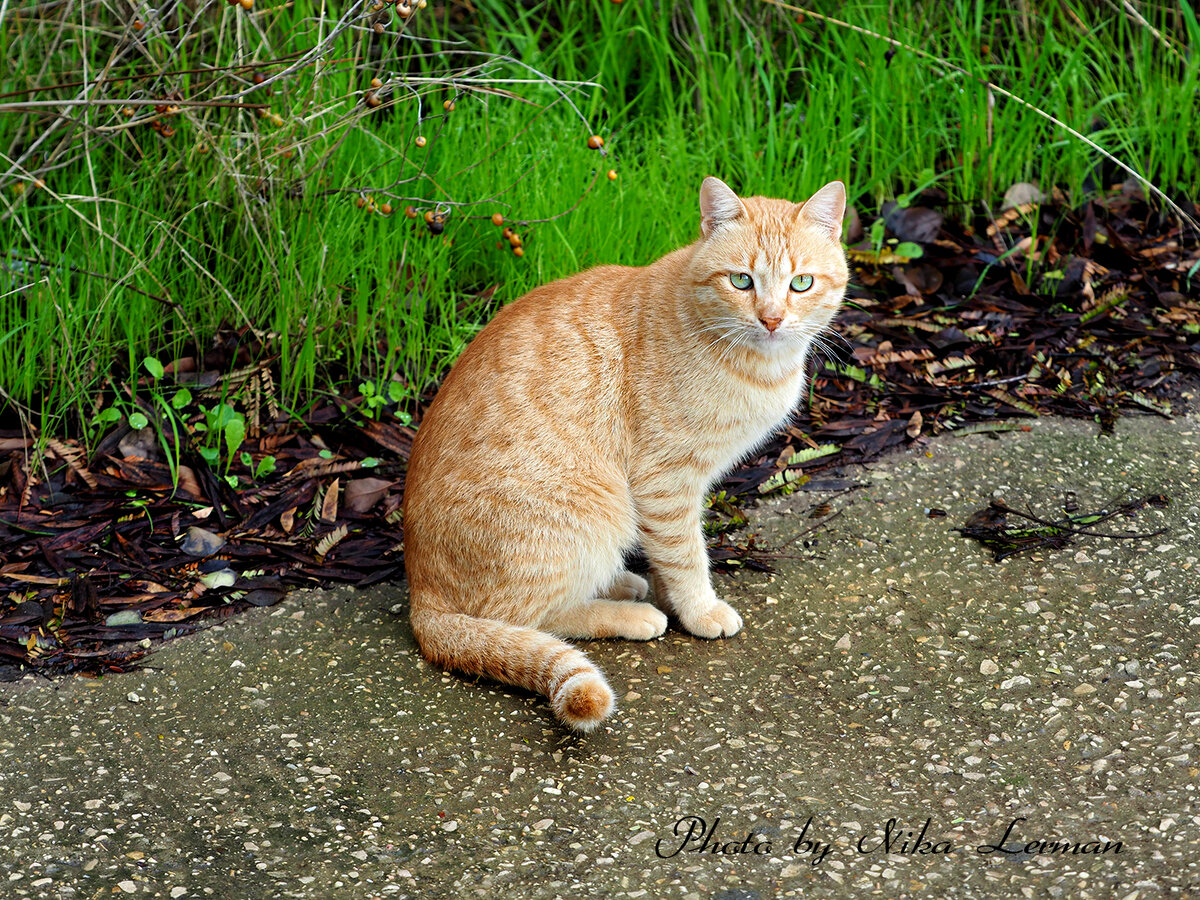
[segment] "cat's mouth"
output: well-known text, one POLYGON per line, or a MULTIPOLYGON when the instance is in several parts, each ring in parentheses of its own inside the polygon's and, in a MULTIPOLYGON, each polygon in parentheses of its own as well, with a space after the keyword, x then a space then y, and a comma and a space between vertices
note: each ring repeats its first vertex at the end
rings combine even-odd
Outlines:
POLYGON ((781 325, 769 329, 761 323, 756 323, 754 330, 756 342, 764 347, 773 348, 781 347, 791 342, 792 335, 791 330, 781 325))

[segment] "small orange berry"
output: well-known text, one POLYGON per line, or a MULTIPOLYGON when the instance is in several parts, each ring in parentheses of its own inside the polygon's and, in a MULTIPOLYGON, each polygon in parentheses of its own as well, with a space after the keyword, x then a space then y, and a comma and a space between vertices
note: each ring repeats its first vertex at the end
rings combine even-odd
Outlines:
POLYGON ((417 0, 417 5, 416 3, 417 8, 422 10, 426 8, 427 4, 427 0, 417 0))
POLYGON ((455 107, 455 102, 449 99, 444 101, 443 106, 446 111, 454 111, 455 107))
POLYGON ((154 108, 155 113, 161 115, 166 113, 168 108, 167 104, 157 104, 154 108))
POLYGON ((285 159, 289 159, 293 157, 294 153, 293 148, 288 148, 283 151, 282 155, 285 159))
POLYGON ((424 148, 427 143, 426 137, 422 136, 417 136, 415 140, 415 145, 419 148, 424 148))
POLYGON ((518 257, 522 257, 524 255, 524 251, 521 246, 517 246, 513 248, 513 252, 514 256, 518 257))
POLYGON ((284 120, 281 116, 277 114, 273 114, 270 118, 271 123, 276 127, 280 127, 284 124, 284 120))
POLYGON ((208 149, 207 145, 203 143, 198 143, 195 148, 196 152, 200 154, 204 154, 208 153, 208 149))
POLYGON ((507 240, 512 236, 513 232, 510 227, 505 227, 502 232, 502 237, 507 240))
POLYGON ((46 183, 42 178, 38 178, 33 181, 33 186, 38 189, 43 189, 46 187, 46 183))
POLYGON ((385 25, 380 22, 376 22, 372 27, 374 32, 380 35, 385 32, 385 25))
POLYGON ((424 219, 426 223, 432 223, 435 217, 433 211, 427 210, 424 214, 424 219))
POLYGON ((382 87, 383 83, 381 79, 377 77, 372 78, 370 83, 371 87, 377 89, 382 87))
POLYGON ((170 138, 176 133, 174 128, 170 126, 166 126, 161 129, 161 133, 164 138, 170 138))
POLYGON ((252 9, 254 4, 254 0, 239 0, 240 5, 244 11, 248 11, 252 9))
POLYGON ((370 213, 376 211, 376 205, 373 199, 369 199, 366 204, 366 210, 370 213))
POLYGON ((416 209, 413 206, 409 205, 404 210, 406 216, 411 219, 416 218, 418 214, 416 209))
POLYGON ((491 216, 491 220, 492 224, 498 227, 504 224, 504 220, 503 215, 497 212, 491 216))
POLYGON ((496 244, 496 249, 502 249, 504 245, 505 244, 501 241, 497 241, 496 244))
POLYGON ((385 202, 379 206, 380 212, 385 215, 389 215, 393 212, 393 208, 389 202, 385 202))
POLYGON ((411 15, 412 9, 409 4, 402 2, 396 5, 396 13, 402 18, 406 19, 411 15))
POLYGON ((604 145, 604 139, 599 135, 592 135, 587 142, 587 146, 591 149, 598 149, 604 145))
POLYGON ((144 23, 140 20, 135 20, 132 27, 136 31, 141 31, 144 27, 144 23))
POLYGON ((365 102, 368 107, 372 108, 376 108, 381 105, 381 102, 377 96, 372 92, 368 92, 365 96, 365 102))
POLYGON ((123 114, 128 118, 132 118, 135 114, 135 110, 131 107, 124 107, 123 114))
POLYGON ((521 246, 523 242, 520 236, 514 232, 514 233, 510 235, 509 240, 510 244, 515 248, 517 248, 521 246))
POLYGON ((618 176, 617 170, 610 169, 607 174, 608 179, 611 181, 615 181, 618 176))
POLYGON ((256 85, 261 84, 266 80, 261 72, 255 72, 252 76, 252 83, 256 85))
POLYGON ((355 198, 355 203, 356 207, 361 208, 365 207, 366 201, 361 195, 355 198))

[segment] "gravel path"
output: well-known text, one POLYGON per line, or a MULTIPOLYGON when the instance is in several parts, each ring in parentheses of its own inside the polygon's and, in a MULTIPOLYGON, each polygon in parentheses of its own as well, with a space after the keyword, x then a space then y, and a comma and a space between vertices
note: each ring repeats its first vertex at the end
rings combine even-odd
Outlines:
POLYGON ((829 525, 790 547, 775 576, 747 573, 717 585, 744 615, 747 629, 733 640, 706 643, 675 631, 649 645, 605 641, 589 648, 623 699, 610 729, 582 740, 560 732, 542 701, 524 694, 443 674, 420 661, 405 619, 403 585, 367 591, 307 592, 165 647, 138 673, 99 679, 27 680, 0 687, 0 897, 72 898, 122 896, 248 898, 501 897, 563 898, 978 897, 1147 898, 1200 896, 1200 661, 1200 419, 1122 419, 1115 437, 1102 438, 1086 423, 1040 420, 1031 432, 942 440, 850 475, 868 486, 847 495, 799 494, 756 510, 754 527, 777 545, 814 523, 805 512, 823 499, 842 512, 829 525), (991 562, 989 553, 950 530, 995 495, 1053 514, 1072 490, 1084 512, 1131 492, 1169 494, 1171 504, 1109 527, 1167 534, 1129 542, 1086 539, 1066 549, 991 562))

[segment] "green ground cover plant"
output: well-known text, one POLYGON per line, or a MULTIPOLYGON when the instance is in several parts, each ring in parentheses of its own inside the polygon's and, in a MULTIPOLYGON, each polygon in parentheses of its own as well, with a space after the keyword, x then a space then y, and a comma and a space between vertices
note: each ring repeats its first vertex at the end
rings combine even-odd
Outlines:
POLYGON ((181 2, 158 5, 71 0, 27 7, 8 0, 0 13, 0 366, 0 424, 40 436, 71 435, 93 442, 120 417, 169 405, 188 358, 199 371, 220 329, 241 334, 238 351, 222 357, 225 393, 170 407, 159 423, 201 423, 219 405, 239 406, 237 371, 271 359, 279 404, 298 420, 319 399, 358 397, 368 414, 408 417, 495 308, 538 284, 601 262, 642 264, 693 237, 698 181, 711 172, 748 192, 800 197, 832 177, 843 178, 865 219, 883 203, 937 185, 952 217, 995 206, 1013 183, 1027 180, 1077 201, 1129 177, 1098 146, 1176 201, 1196 197, 1200 30, 1190 3, 964 1, 904 4, 856 0, 804 10, 770 3, 599 2, 318 4, 181 2))

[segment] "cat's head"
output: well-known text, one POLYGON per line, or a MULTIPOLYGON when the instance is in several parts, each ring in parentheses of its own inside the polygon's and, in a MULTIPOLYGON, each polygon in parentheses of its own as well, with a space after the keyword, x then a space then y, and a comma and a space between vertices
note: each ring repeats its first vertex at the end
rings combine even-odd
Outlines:
POLYGON ((840 240, 846 200, 845 186, 838 180, 827 184, 802 204, 762 197, 741 198, 723 182, 712 176, 703 179, 700 196, 702 238, 689 266, 700 316, 711 339, 723 335, 739 348, 775 357, 803 353, 815 335, 827 327, 838 311, 848 280, 848 269, 840 240))

